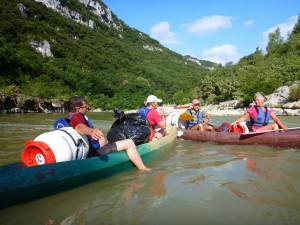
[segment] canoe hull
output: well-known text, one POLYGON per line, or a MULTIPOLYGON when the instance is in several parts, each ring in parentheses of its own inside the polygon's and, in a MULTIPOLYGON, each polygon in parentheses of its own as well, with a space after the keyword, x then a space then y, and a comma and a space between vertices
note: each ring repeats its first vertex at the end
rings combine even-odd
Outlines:
MULTIPOLYGON (((31 167, 26 167, 26 165, 22 163, 11 164, 0 168, 0 208, 50 195, 59 192, 86 184, 90 182, 105 178, 124 171, 134 168, 125 151, 121 151, 103 156, 84 159, 43 165, 31 167)), ((137 146, 140 155, 145 163, 152 161, 158 156, 161 151, 158 150, 166 150, 174 146, 177 135, 176 127, 168 127, 169 135, 160 140, 137 146)))
POLYGON ((238 133, 209 132, 205 131, 201 132, 202 131, 196 131, 186 130, 181 137, 185 139, 203 142, 214 142, 220 144, 246 145, 251 145, 255 144, 277 147, 300 148, 300 130, 290 130, 286 132, 272 132, 264 133, 249 135, 242 135, 238 133))

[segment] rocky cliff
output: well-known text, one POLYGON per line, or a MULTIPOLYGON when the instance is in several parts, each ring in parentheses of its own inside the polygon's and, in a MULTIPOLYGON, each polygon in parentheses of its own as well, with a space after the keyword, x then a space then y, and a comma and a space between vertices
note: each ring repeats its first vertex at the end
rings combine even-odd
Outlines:
MULTIPOLYGON (((100 1, 92 0, 77 0, 86 6, 85 7, 95 15, 96 15, 99 21, 108 26, 116 29, 119 33, 119 37, 122 38, 122 24, 118 21, 114 21, 111 10, 107 7, 100 1)), ((54 11, 58 12, 63 16, 83 25, 91 27, 93 29, 98 29, 97 25, 96 25, 95 21, 91 20, 84 20, 81 14, 77 12, 72 10, 65 6, 63 6, 59 0, 34 0, 40 3, 53 10, 54 11)), ((31 40, 30 45, 43 55, 49 57, 53 57, 51 50, 51 45, 49 44, 49 40, 38 41, 36 40, 31 40)), ((18 3, 18 7, 21 13, 24 17, 28 17, 29 10, 24 4, 18 3)))
POLYGON ((66 101, 52 100, 45 100, 14 94, 16 95, 9 95, 1 94, 0 92, 0 114, 15 113, 43 113, 62 112, 67 112, 68 110, 68 102, 66 101))
MULTIPOLYGON (((108 26, 111 26, 117 29, 117 30, 121 30, 121 25, 120 23, 113 20, 112 13, 110 9, 104 5, 101 1, 91 0, 77 0, 80 2, 84 4, 86 8, 87 8, 94 14, 95 14, 100 21, 108 26)), ((59 0, 36 0, 34 1, 39 2, 43 4, 47 7, 52 9, 53 10, 58 12, 62 15, 79 23, 90 27, 94 29, 98 28, 97 27, 95 21, 91 20, 85 21, 79 13, 70 9, 69 8, 62 5, 59 0)))

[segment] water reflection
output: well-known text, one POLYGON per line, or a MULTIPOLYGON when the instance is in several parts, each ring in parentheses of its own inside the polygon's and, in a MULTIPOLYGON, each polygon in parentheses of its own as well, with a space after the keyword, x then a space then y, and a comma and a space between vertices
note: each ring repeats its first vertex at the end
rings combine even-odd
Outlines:
POLYGON ((290 163, 292 159, 296 163, 300 162, 299 154, 292 149, 289 150, 281 151, 262 151, 258 150, 251 152, 244 159, 247 170, 254 174, 255 176, 239 182, 225 182, 221 185, 231 191, 236 197, 252 204, 266 208, 264 211, 265 216, 278 219, 282 223, 295 224, 296 220, 294 219, 299 219, 299 212, 300 207, 299 198, 300 197, 299 184, 300 173, 294 169, 296 164, 290 163), (296 217, 289 218, 291 211, 294 211, 296 217), (282 207, 286 210, 281 211, 282 207), (298 214, 294 209, 298 210, 298 214), (276 213, 276 211, 280 211, 280 213, 276 213))
MULTIPOLYGON (((150 173, 136 172, 132 172, 124 177, 119 177, 118 184, 114 182, 108 182, 103 188, 105 192, 99 193, 99 186, 96 192, 95 185, 90 185, 89 192, 89 196, 92 194, 94 198, 89 197, 86 203, 81 203, 76 211, 72 214, 61 220, 57 218, 51 218, 46 221, 46 224, 141 224, 143 214, 150 208, 157 207, 165 196, 166 198, 166 190, 164 186, 164 182, 167 177, 167 173, 160 172, 150 173), (109 190, 106 189, 106 185, 110 186, 109 190)), ((70 208, 64 204, 62 207, 70 208)))

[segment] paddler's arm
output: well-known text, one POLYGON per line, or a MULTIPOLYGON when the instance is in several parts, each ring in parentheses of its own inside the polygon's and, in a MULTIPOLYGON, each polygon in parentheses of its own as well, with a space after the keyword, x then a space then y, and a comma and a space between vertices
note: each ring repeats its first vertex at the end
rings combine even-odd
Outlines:
POLYGON ((165 136, 167 134, 166 129, 166 116, 164 110, 161 108, 159 108, 159 112, 162 119, 162 121, 161 121, 157 124, 161 129, 160 133, 165 136))
POLYGON ((75 130, 80 134, 84 135, 88 135, 92 137, 96 140, 100 140, 104 136, 103 132, 96 128, 91 128, 84 124, 81 123, 79 124, 75 127, 75 130))
POLYGON ((236 128, 237 126, 237 124, 246 120, 250 117, 250 115, 247 111, 244 115, 235 121, 234 120, 233 127, 236 128))
POLYGON ((211 115, 209 114, 205 114, 207 113, 203 112, 203 118, 204 116, 203 120, 204 124, 208 124, 208 122, 211 117, 211 115))
POLYGON ((286 131, 288 130, 288 126, 287 128, 276 115, 273 111, 270 113, 271 117, 278 126, 286 131))
POLYGON ((165 119, 162 120, 162 121, 158 123, 158 125, 161 129, 160 132, 164 137, 167 133, 166 130, 165 119))

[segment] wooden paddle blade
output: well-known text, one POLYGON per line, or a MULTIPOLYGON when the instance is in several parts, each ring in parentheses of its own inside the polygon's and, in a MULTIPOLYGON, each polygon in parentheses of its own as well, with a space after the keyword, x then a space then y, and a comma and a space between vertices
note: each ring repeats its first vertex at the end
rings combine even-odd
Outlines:
POLYGON ((182 120, 195 120, 195 118, 191 115, 185 113, 181 113, 183 114, 180 114, 179 119, 182 120))

